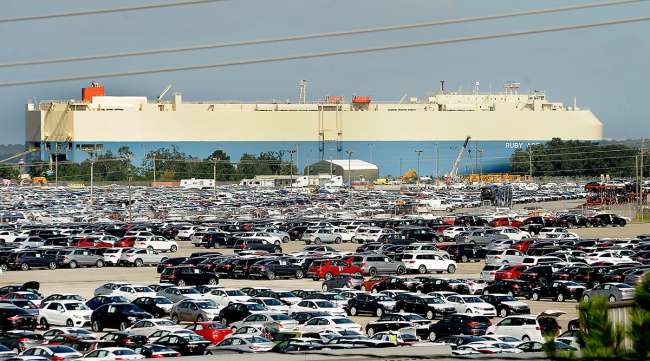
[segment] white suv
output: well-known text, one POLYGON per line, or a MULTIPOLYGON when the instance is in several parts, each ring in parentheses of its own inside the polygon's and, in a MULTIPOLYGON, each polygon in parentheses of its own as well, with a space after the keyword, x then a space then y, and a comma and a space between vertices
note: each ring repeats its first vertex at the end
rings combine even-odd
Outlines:
POLYGON ((561 329, 557 322, 556 317, 565 313, 560 311, 548 311, 543 312, 538 315, 517 315, 509 316, 489 327, 486 332, 488 334, 494 334, 507 335, 519 338, 523 341, 533 341, 544 342, 544 334, 549 331, 555 332, 556 337, 560 333, 561 329))
POLYGON ((421 275, 433 271, 440 273, 445 271, 449 273, 455 273, 456 269, 456 261, 449 259, 445 259, 435 252, 407 252, 402 255, 401 260, 404 264, 407 270, 418 271, 421 275))

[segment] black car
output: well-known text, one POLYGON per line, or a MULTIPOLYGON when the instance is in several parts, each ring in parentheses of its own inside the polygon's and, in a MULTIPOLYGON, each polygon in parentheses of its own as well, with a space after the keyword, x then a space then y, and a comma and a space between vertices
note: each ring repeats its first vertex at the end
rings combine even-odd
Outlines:
POLYGON ((168 258, 164 260, 158 264, 156 269, 157 273, 162 273, 165 268, 168 268, 180 265, 188 259, 188 257, 171 257, 173 258, 168 258))
POLYGON ((486 286, 483 291, 483 295, 496 294, 505 294, 510 296, 519 297, 528 297, 531 292, 531 283, 519 280, 511 279, 506 280, 497 280, 486 286))
POLYGON ((168 347, 173 350, 181 354, 181 356, 203 355, 204 351, 210 344, 210 342, 197 335, 167 335, 156 340, 156 344, 168 347))
POLYGON ((310 319, 315 317, 330 316, 330 312, 320 311, 300 311, 302 312, 297 312, 292 314, 291 317, 297 321, 301 324, 303 324, 309 320, 310 319))
POLYGON ((325 291, 331 290, 339 288, 349 288, 360 289, 361 287, 359 281, 363 282, 363 276, 347 274, 340 274, 335 276, 328 280, 324 280, 321 287, 322 290, 325 291))
POLYGON ((488 226, 488 221, 484 219, 477 216, 467 215, 463 215, 455 218, 454 223, 455 226, 464 226, 468 227, 473 226, 484 226, 482 227, 488 226))
POLYGON ((262 260, 255 263, 249 267, 248 273, 250 277, 267 278, 265 279, 272 280, 279 277, 284 277, 300 279, 304 278, 304 271, 301 269, 296 267, 286 259, 270 259, 268 260, 262 260))
POLYGON ((389 276, 385 276, 374 276, 369 279, 369 281, 374 281, 375 279, 379 280, 373 284, 370 289, 365 290, 374 293, 380 292, 386 290, 394 290, 415 291, 416 287, 419 283, 415 280, 405 278, 401 277, 389 276))
POLYGON ((13 306, 2 306, 0 309, 0 330, 5 331, 21 329, 26 330, 34 330, 37 325, 37 315, 32 314, 26 310, 13 306))
POLYGON ((397 229, 401 234, 405 236, 405 239, 413 243, 413 239, 416 242, 438 242, 441 237, 436 231, 432 229, 427 227, 413 226, 405 226, 397 229))
POLYGON ((439 338, 454 335, 484 335, 487 329, 491 324, 490 320, 484 316, 479 316, 463 314, 453 314, 443 319, 436 323, 429 325, 429 340, 434 342, 439 338))
POLYGON ((392 311, 395 305, 395 301, 391 298, 385 295, 377 294, 372 294, 360 293, 348 300, 348 304, 344 308, 349 315, 354 316, 363 313, 375 314, 377 317, 381 317, 387 311, 392 311))
POLYGON ((497 312, 501 317, 505 317, 510 315, 525 314, 530 314, 530 307, 511 296, 500 294, 489 294, 481 297, 484 301, 494 306, 497 312))
POLYGON ((100 295, 92 298, 86 302, 86 306, 91 309, 94 310, 105 304, 118 303, 128 303, 128 299, 122 296, 114 296, 100 295))
POLYGON ((102 341, 104 347, 132 347, 138 345, 142 345, 148 343, 148 338, 143 335, 137 335, 131 334, 124 332, 109 332, 100 338, 100 341, 102 341))
POLYGON ((215 285, 219 283, 219 278, 215 273, 206 272, 199 268, 194 266, 175 266, 177 267, 166 268, 161 274, 160 279, 160 283, 172 283, 180 287, 184 286, 208 284, 215 285))
POLYGON ((37 250, 18 251, 9 259, 7 265, 9 269, 20 269, 25 271, 34 268, 45 268, 53 270, 57 268, 57 264, 55 258, 50 255, 46 255, 43 251, 37 250))
POLYGON ((624 227, 628 222, 626 219, 615 214, 599 214, 589 218, 593 226, 599 226, 603 227, 608 226, 617 226, 624 227))
POLYGON ((148 344, 144 345, 139 345, 132 348, 135 352, 144 356, 147 358, 157 358, 176 357, 180 356, 180 353, 168 347, 160 345, 154 344, 148 344))
POLYGON ((419 278, 421 282, 416 286, 415 290, 425 294, 430 292, 449 291, 456 292, 462 294, 469 294, 469 287, 465 284, 460 284, 454 283, 453 285, 450 281, 443 279, 432 278, 426 277, 419 278))
POLYGON ((556 220, 557 226, 569 228, 582 227, 588 227, 592 226, 591 220, 584 216, 579 214, 569 214, 558 217, 556 220))
POLYGON ((218 319, 224 324, 229 324, 233 322, 240 321, 246 317, 256 312, 265 311, 266 309, 265 307, 257 303, 230 303, 219 312, 218 319))
POLYGON ((12 331, 6 331, 0 333, 0 343, 8 348, 19 352, 23 351, 28 348, 42 343, 44 339, 42 335, 34 332, 35 331, 21 330, 16 330, 12 331))
POLYGON ((236 241, 233 247, 235 252, 246 251, 251 251, 255 250, 260 251, 266 251, 270 253, 282 253, 282 249, 279 245, 267 241, 262 239, 250 238, 243 238, 236 241))
POLYGON ((426 339, 429 334, 429 329, 428 327, 431 321, 419 315, 410 313, 387 313, 375 321, 369 322, 366 326, 366 333, 371 337, 378 332, 391 331, 395 331, 407 327, 415 328, 417 336, 421 339, 426 339))
POLYGON ((228 275, 232 278, 248 278, 250 269, 255 263, 260 261, 260 258, 239 258, 233 262, 228 275))
POLYGON ((211 232, 203 235, 201 245, 206 248, 211 248, 224 247, 227 245, 227 241, 230 236, 226 233, 215 232, 211 232))
POLYGON ((528 282, 532 284, 550 282, 553 277, 553 267, 549 265, 540 265, 538 266, 534 266, 527 269, 520 274, 519 279, 528 282))
POLYGON ((140 319, 152 318, 152 315, 144 311, 136 305, 128 303, 117 303, 113 304, 105 304, 94 310, 91 316, 91 324, 93 332, 102 332, 103 329, 110 328, 124 330, 140 319))
POLYGON ((0 296, 4 296, 9 293, 22 291, 26 291, 34 293, 40 295, 38 291, 40 287, 40 283, 35 281, 30 281, 20 285, 7 285, 0 288, 0 296))
POLYGON ((154 297, 141 297, 136 299, 131 303, 136 305, 146 312, 151 314, 157 318, 161 318, 169 315, 169 311, 173 303, 165 297, 159 296, 154 297))
POLYGON ((533 289, 529 298, 535 301, 542 299, 553 299, 559 302, 562 302, 568 299, 574 299, 578 301, 581 299, 583 293, 586 289, 585 285, 570 281, 553 281, 555 282, 541 284, 533 289))
POLYGON ((432 320, 438 317, 440 318, 455 313, 455 309, 453 306, 449 305, 439 298, 430 296, 421 296, 405 293, 403 293, 396 296, 395 310, 399 310, 400 313, 406 312, 409 313, 414 313, 425 317, 430 320, 432 320))

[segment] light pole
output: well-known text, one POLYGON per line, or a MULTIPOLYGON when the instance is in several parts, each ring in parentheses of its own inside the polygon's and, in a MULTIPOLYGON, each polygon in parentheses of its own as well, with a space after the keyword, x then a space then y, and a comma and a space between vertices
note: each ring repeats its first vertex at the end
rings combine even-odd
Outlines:
POLYGON ((288 152, 290 156, 290 186, 292 189, 293 185, 293 156, 296 151, 295 149, 290 149, 292 150, 288 150, 288 152))
POLYGON ((90 206, 92 207, 94 203, 94 167, 95 159, 93 155, 93 153, 91 153, 90 164, 90 206))
POLYGON ((349 195, 351 201, 352 195, 351 174, 351 157, 353 153, 351 150, 346 150, 346 154, 348 155, 348 177, 349 195))
POLYGON ((424 151, 420 150, 415 150, 415 151, 417 155, 417 175, 416 173, 417 179, 417 186, 419 189, 420 185, 420 161, 421 153, 424 151))

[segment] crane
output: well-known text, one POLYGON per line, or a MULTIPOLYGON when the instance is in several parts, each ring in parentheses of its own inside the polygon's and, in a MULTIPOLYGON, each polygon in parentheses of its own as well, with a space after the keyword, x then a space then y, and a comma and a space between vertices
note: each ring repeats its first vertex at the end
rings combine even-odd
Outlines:
POLYGON ((457 176, 458 170, 466 149, 471 138, 471 136, 467 136, 467 137, 463 145, 460 150, 456 159, 453 164, 452 171, 448 174, 447 178, 447 182, 449 182, 455 180, 457 176))

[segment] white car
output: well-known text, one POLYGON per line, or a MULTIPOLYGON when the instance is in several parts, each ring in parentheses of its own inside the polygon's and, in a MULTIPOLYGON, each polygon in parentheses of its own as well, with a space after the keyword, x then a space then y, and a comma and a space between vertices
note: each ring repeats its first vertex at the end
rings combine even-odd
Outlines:
POLYGON ((454 239, 459 233, 469 231, 469 228, 465 227, 460 227, 454 226, 456 227, 450 227, 446 228, 443 232, 443 238, 446 239, 454 239))
POLYGON ((416 271, 421 274, 425 274, 434 271, 440 273, 442 272, 455 273, 456 269, 456 261, 449 259, 445 259, 435 252, 408 252, 403 254, 401 260, 404 264, 407 271, 416 271))
POLYGON ((207 348, 205 352, 206 355, 213 355, 214 352, 225 350, 241 352, 264 352, 269 351, 276 345, 273 342, 263 337, 255 335, 234 335, 224 339, 218 344, 207 348))
POLYGON ((203 297, 212 300, 220 306, 224 307, 231 303, 246 302, 252 297, 247 295, 238 289, 230 288, 223 288, 221 289, 217 289, 203 295, 203 297))
POLYGON ((304 300, 290 307, 290 314, 301 312, 310 311, 308 312, 318 311, 327 312, 333 315, 340 316, 345 316, 347 315, 346 311, 342 308, 338 307, 333 303, 327 300, 314 299, 310 300, 304 300))
POLYGON ((508 344, 514 347, 518 346, 522 341, 518 338, 513 336, 507 335, 499 335, 492 334, 488 335, 482 335, 481 337, 485 339, 490 341, 501 342, 508 344))
POLYGON ((481 299, 480 297, 471 295, 453 295, 446 297, 446 301, 452 305, 456 310, 457 313, 475 314, 490 317, 495 317, 497 314, 495 307, 481 299))
POLYGON ((5 230, 1 230, 0 233, 0 240, 4 240, 5 243, 13 243, 15 239, 20 237, 21 236, 17 233, 13 231, 5 230))
POLYGON ((529 232, 513 227, 497 227, 496 229, 498 234, 502 234, 506 236, 510 239, 512 240, 519 241, 523 239, 526 239, 531 238, 531 234, 529 232))
POLYGON ((49 327, 49 325, 57 325, 71 327, 83 327, 90 324, 91 315, 93 311, 82 302, 74 300, 64 300, 60 301, 52 301, 45 304, 39 310, 38 323, 45 328, 49 327))
POLYGON ((170 252, 176 252, 178 249, 178 245, 175 241, 169 240, 161 236, 156 236, 152 237, 137 237, 134 243, 134 248, 142 248, 159 251, 170 252))
POLYGON ((592 253, 585 256, 585 262, 590 265, 596 263, 601 262, 605 262, 613 264, 625 263, 629 263, 636 262, 628 256, 624 256, 620 254, 617 254, 611 251, 602 251, 600 252, 592 253))
MULTIPOLYGON (((557 320, 543 322, 541 323, 538 321, 542 318, 554 319, 558 316, 565 313, 561 311, 546 311, 536 315, 515 315, 509 316, 494 324, 488 327, 485 334, 492 334, 507 335, 519 338, 523 341, 533 341, 544 342, 544 332, 547 330, 543 330, 541 325, 557 325, 557 320)), ((560 330, 559 326, 556 327, 560 330)))
POLYGON ((40 360, 47 359, 55 361, 58 360, 69 360, 83 357, 81 353, 70 347, 62 345, 37 345, 29 348, 19 354, 19 358, 23 360, 40 360))
POLYGON ((88 361, 110 361, 119 360, 123 361, 136 360, 140 360, 145 358, 145 356, 137 353, 129 348, 119 347, 108 347, 104 348, 100 348, 90 352, 83 357, 83 360, 88 361))
POLYGON ((230 325, 231 328, 238 329, 242 327, 249 326, 262 327, 268 325, 274 325, 279 330, 291 330, 300 325, 299 322, 291 318, 283 312, 270 312, 266 311, 264 312, 252 314, 240 321, 234 322, 230 325))
POLYGON ((247 301, 252 302, 258 303, 264 306, 271 311, 286 313, 288 313, 290 306, 286 304, 275 298, 269 297, 256 297, 247 301))
POLYGON ((136 322, 124 331, 130 334, 137 335, 149 336, 157 331, 163 330, 171 332, 183 328, 172 321, 168 319, 144 319, 136 322))
POLYGON ((485 259, 485 265, 511 264, 518 264, 522 262, 525 256, 520 252, 514 249, 507 249, 503 250, 492 250, 487 252, 485 259))
POLYGON ((131 283, 125 282, 109 282, 102 285, 94 290, 94 294, 95 296, 102 295, 108 295, 112 294, 115 290, 123 286, 129 285, 131 283))
POLYGON ((103 256, 104 262, 107 266, 108 265, 116 266, 118 263, 122 254, 126 249, 127 248, 109 248, 104 252, 103 256))
POLYGON ((111 293, 112 296, 122 296, 131 301, 141 297, 156 297, 156 292, 150 288, 146 286, 138 285, 126 285, 118 288, 111 293))
POLYGON ((561 238, 557 236, 553 237, 553 235, 559 235, 557 234, 563 235, 562 239, 579 239, 579 237, 576 233, 570 232, 565 228, 559 227, 543 227, 538 234, 538 238, 561 238))
POLYGON ((189 240, 190 238, 199 227, 197 226, 184 226, 179 229, 176 238, 182 240, 189 240))
POLYGON ((352 330, 360 332, 364 332, 362 326, 345 317, 336 317, 334 316, 330 317, 324 316, 326 317, 315 317, 310 319, 300 327, 300 331, 307 332, 320 333, 329 331, 352 330))

